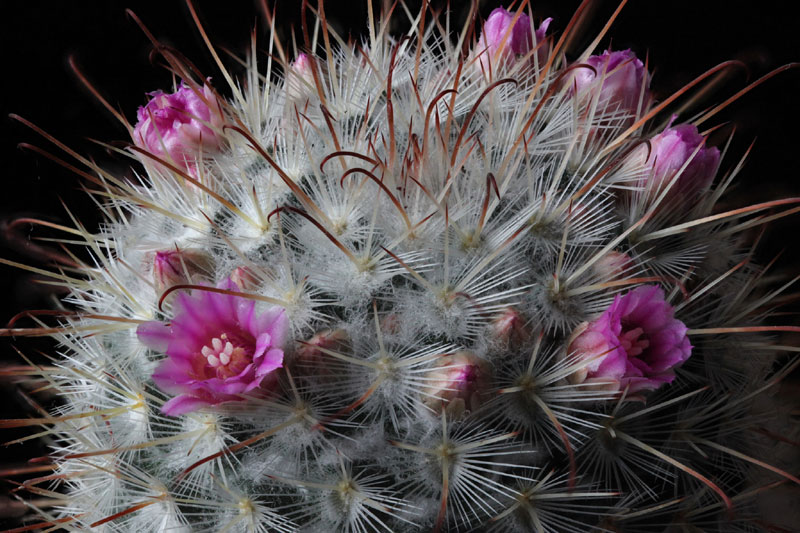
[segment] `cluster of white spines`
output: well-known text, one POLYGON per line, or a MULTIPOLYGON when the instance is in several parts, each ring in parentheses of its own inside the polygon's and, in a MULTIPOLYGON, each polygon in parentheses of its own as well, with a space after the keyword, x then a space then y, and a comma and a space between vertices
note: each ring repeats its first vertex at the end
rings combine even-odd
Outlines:
MULTIPOLYGON (((757 298, 759 271, 741 262, 748 252, 737 240, 747 226, 738 215, 694 224, 714 211, 714 201, 643 184, 653 167, 630 155, 644 130, 633 122, 651 106, 644 84, 635 109, 595 96, 580 98, 551 39, 521 54, 475 44, 467 57, 432 23, 423 34, 395 41, 381 31, 360 45, 335 47, 259 78, 255 56, 249 59, 247 83, 200 122, 219 144, 202 141, 196 154, 173 152, 163 134, 150 154, 134 153, 145 167, 137 184, 117 180, 99 170, 108 222, 96 237, 83 233, 97 263, 85 270, 89 281, 74 279, 69 301, 87 316, 70 320, 58 339, 65 345, 59 371, 48 375, 66 403, 53 417, 59 444, 54 453, 70 504, 61 509, 70 526, 96 531, 453 531, 468 530, 569 532, 602 527, 658 532, 676 516, 724 531, 747 530, 748 424, 753 394, 765 386, 774 353, 761 336, 737 333, 736 341, 702 333, 711 328, 756 325, 769 301, 757 298), (144 347, 134 328, 141 323, 172 320, 178 292, 200 292, 200 284, 256 301, 256 311, 282 307, 291 326, 282 367, 255 393, 173 417, 160 411, 169 396, 151 378, 164 354, 144 347), (581 381, 594 361, 575 351, 582 328, 611 306, 614 297, 644 283, 659 284, 692 336, 693 351, 674 381, 632 402, 633 387, 613 389, 581 381), (740 520, 726 516, 726 505, 735 494, 740 520)), ((190 91, 216 102, 209 88, 192 83, 190 91)), ((228 365, 234 347, 215 366, 228 365)), ((137 125, 137 146, 147 145, 137 125)), ((604 68, 594 67, 601 88, 604 68)))

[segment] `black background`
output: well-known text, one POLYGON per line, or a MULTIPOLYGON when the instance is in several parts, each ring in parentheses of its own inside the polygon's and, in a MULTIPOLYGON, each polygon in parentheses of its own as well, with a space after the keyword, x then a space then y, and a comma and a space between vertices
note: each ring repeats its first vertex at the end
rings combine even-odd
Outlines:
MULTIPOLYGON (((0 97, 0 220, 28 214, 68 223, 61 201, 91 227, 98 222, 94 206, 81 190, 79 178, 42 157, 19 150, 16 144, 25 142, 52 149, 47 142, 26 127, 6 117, 14 112, 36 123, 67 144, 124 174, 128 162, 111 156, 87 139, 125 140, 126 132, 81 85, 68 67, 67 58, 71 54, 104 96, 133 122, 137 106, 146 102, 145 92, 171 87, 171 75, 150 58, 151 45, 124 9, 130 7, 159 39, 179 49, 222 89, 224 85, 182 1, 27 0, 3 3, 0 18, 3 93, 0 97)), ((749 68, 737 71, 719 91, 717 102, 773 68, 800 59, 800 30, 785 8, 792 3, 778 0, 750 1, 696 0, 634 0, 627 6, 601 47, 630 48, 656 68, 652 88, 661 100, 715 64, 730 59, 741 59, 749 68)), ((785 73, 748 94, 711 122, 718 124, 729 121, 737 126, 737 136, 724 168, 730 167, 754 138, 758 138, 733 201, 741 204, 800 193, 800 69, 785 73)), ((198 0, 195 5, 214 44, 243 55, 254 27, 265 50, 264 20, 254 1, 198 0)), ((22 309, 50 307, 47 291, 30 283, 29 274, 0 265, 0 324, 22 309)), ((785 248, 782 265, 797 274, 800 257, 796 221, 784 221, 771 226, 761 257, 764 262, 785 248)), ((364 0, 327 0, 326 5, 331 22, 345 34, 362 35, 367 12, 364 0)), ((536 18, 555 17, 550 32, 560 36, 578 2, 574 0, 552 0, 533 3, 536 18)), ((292 27, 298 27, 300 1, 278 1, 279 34, 286 43, 292 27)), ((612 1, 597 1, 594 19, 585 27, 583 45, 588 43, 617 5, 612 1)), ((43 266, 25 250, 24 239, 9 243, 0 238, 0 257, 43 266)), ((0 464, 20 459, 35 450, 0 449, 0 464)), ((22 404, 14 395, 0 406, 0 418, 8 418, 22 404)), ((10 339, 0 339, 0 362, 16 360, 10 339)), ((451 1, 457 19, 467 11, 468 2, 451 1)), ((496 3, 481 3, 481 14, 485 18, 496 3)), ((32 352, 34 344, 15 340, 14 344, 32 352)), ((14 432, 0 432, 0 442, 13 438, 14 432)))

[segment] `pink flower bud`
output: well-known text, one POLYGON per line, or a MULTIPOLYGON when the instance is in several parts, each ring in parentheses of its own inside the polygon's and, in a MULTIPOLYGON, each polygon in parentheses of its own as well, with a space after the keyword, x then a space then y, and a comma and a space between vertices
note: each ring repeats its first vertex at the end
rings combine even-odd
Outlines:
POLYGON ((231 281, 237 285, 241 290, 246 291, 257 287, 259 283, 256 277, 249 268, 241 266, 234 269, 229 278, 231 281))
POLYGON ((202 152, 213 153, 219 150, 222 142, 219 134, 223 121, 222 113, 215 96, 208 86, 202 87, 202 98, 183 82, 176 92, 169 94, 157 91, 148 94, 152 99, 137 111, 137 122, 133 134, 133 140, 136 145, 159 158, 183 168, 189 168, 202 152))
POLYGON ((490 324, 490 332, 493 338, 501 345, 512 349, 517 348, 530 338, 530 334, 525 319, 518 310, 512 307, 508 307, 499 314, 490 324))
POLYGON ((159 293, 175 285, 197 283, 198 277, 202 277, 210 270, 210 258, 200 250, 185 249, 183 250, 168 250, 156 252, 153 261, 153 280, 159 293))
POLYGON ((311 92, 315 92, 315 83, 312 70, 312 65, 308 55, 301 52, 289 66, 286 76, 287 99, 290 101, 305 99, 311 92))
POLYGON ((628 393, 635 394, 641 391, 654 390, 667 383, 671 383, 675 377, 674 370, 690 357, 692 349, 687 333, 687 327, 679 320, 675 319, 672 306, 665 301, 663 292, 658 286, 647 285, 638 287, 622 296, 617 295, 609 308, 595 320, 578 327, 567 351, 580 361, 587 363, 570 376, 570 382, 590 384, 596 389, 616 392, 628 388, 628 393))
POLYGON ((326 329, 317 333, 306 341, 298 344, 295 353, 296 359, 302 363, 316 366, 323 362, 332 360, 331 356, 324 353, 323 350, 327 350, 339 353, 347 351, 349 347, 350 339, 346 331, 339 329, 334 330, 326 329))
POLYGON ((400 332, 401 326, 400 317, 395 313, 391 313, 381 318, 380 323, 380 327, 382 332, 387 335, 394 335, 400 332))
POLYGON ((292 71, 297 74, 303 76, 311 74, 311 62, 307 54, 301 52, 293 62, 292 61, 291 67, 292 71))
POLYGON ((602 54, 589 57, 584 63, 593 68, 579 67, 575 68, 569 82, 580 97, 598 98, 598 108, 601 112, 605 110, 610 112, 619 111, 626 112, 634 115, 638 109, 643 110, 648 107, 651 99, 649 88, 650 82, 650 76, 645 69, 643 63, 629 50, 623 51, 606 51, 602 54))
MULTIPOLYGON (((532 36, 530 16, 522 13, 514 23, 514 14, 501 7, 493 10, 484 25, 482 33, 477 45, 477 51, 480 55, 480 61, 485 73, 489 72, 491 63, 493 70, 496 70, 498 64, 509 60, 515 55, 523 55, 529 52, 534 46, 534 36, 536 45, 545 40, 546 31, 552 19, 545 19, 532 36)), ((541 63, 546 57, 548 52, 544 49, 545 44, 538 47, 538 57, 541 63)))
POLYGON ((644 163, 648 171, 645 177, 644 189, 650 194, 656 194, 666 187, 688 160, 688 164, 672 186, 669 193, 669 197, 681 196, 690 197, 707 189, 711 184, 718 168, 720 153, 716 147, 707 148, 703 147, 705 140, 694 125, 682 124, 674 127, 670 126, 650 140, 649 158, 647 146, 641 146, 630 156, 634 162, 644 163))
POLYGON ((425 397, 424 402, 430 407, 437 410, 443 405, 447 406, 448 412, 457 413, 467 409, 472 410, 479 406, 482 394, 485 390, 489 371, 489 364, 469 351, 460 351, 453 354, 444 356, 438 360, 437 366, 426 375, 427 386, 424 392, 425 397))
POLYGON ((593 264, 593 270, 598 277, 603 280, 615 280, 620 278, 629 272, 634 267, 634 263, 631 257, 627 254, 611 250, 593 264))

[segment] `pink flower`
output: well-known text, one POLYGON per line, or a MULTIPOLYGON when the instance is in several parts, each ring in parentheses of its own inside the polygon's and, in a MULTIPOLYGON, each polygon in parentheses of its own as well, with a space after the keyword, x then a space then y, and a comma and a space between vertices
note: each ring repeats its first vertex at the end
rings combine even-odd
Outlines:
POLYGON ((630 157, 637 161, 643 160, 648 170, 645 185, 646 189, 655 193, 660 192, 673 178, 688 160, 689 162, 669 191, 669 195, 692 196, 705 190, 710 186, 716 173, 720 158, 720 152, 716 147, 706 148, 702 146, 705 140, 694 125, 682 124, 674 127, 668 127, 650 140, 649 158, 647 154, 647 146, 640 146, 630 157))
POLYGON ((203 99, 183 82, 175 93, 166 94, 161 91, 150 92, 151 100, 137 111, 137 122, 133 134, 134 143, 159 158, 174 162, 178 167, 187 168, 197 158, 200 152, 211 153, 218 151, 221 144, 221 139, 215 130, 221 128, 223 121, 221 112, 215 96, 207 85, 202 88, 203 99))
POLYGON ((638 287, 623 296, 617 295, 609 308, 599 317, 584 327, 569 345, 568 351, 582 361, 589 361, 585 366, 570 377, 570 382, 594 384, 601 390, 620 391, 627 387, 630 394, 656 389, 674 380, 674 370, 691 356, 692 347, 687 336, 687 327, 680 321, 674 318, 673 308, 665 301, 663 292, 658 286, 648 285, 638 287))
MULTIPOLYGON (((514 54, 521 55, 528 53, 534 46, 534 41, 531 34, 531 24, 530 17, 526 14, 522 13, 511 28, 515 14, 510 12, 503 8, 495 8, 485 22, 482 33, 477 46, 477 51, 481 54, 480 61, 484 71, 488 73, 490 64, 495 71, 498 63, 509 60, 514 54)), ((536 45, 545 39, 545 33, 552 19, 548 17, 534 32, 536 45)), ((542 44, 538 49, 540 63, 546 57, 547 53, 542 44)))
MULTIPOLYGON (((273 307, 257 315, 254 308, 255 302, 247 298, 206 291, 196 291, 192 296, 182 293, 177 296, 173 305, 174 316, 170 324, 151 322, 140 325, 136 333, 143 344, 167 355, 153 374, 153 379, 157 386, 169 394, 177 395, 162 406, 163 413, 175 416, 207 406, 233 401, 243 401, 241 395, 258 388, 265 377, 283 364, 283 348, 288 332, 288 321, 283 308, 273 307)), ((221 288, 236 291, 240 289, 227 279, 221 288)))
POLYGON ((598 108, 602 110, 627 112, 632 115, 636 113, 641 99, 641 110, 647 109, 651 98, 649 90, 650 77, 641 61, 629 50, 623 51, 606 51, 601 55, 595 55, 588 58, 585 63, 595 69, 580 67, 574 69, 574 74, 570 78, 570 82, 578 95, 587 95, 598 98, 598 108))

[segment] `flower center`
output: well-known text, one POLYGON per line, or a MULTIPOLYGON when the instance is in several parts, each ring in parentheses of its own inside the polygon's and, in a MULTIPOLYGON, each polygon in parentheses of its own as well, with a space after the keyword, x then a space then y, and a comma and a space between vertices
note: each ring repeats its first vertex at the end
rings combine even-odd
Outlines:
POLYGON ((638 327, 622 333, 619 338, 621 346, 629 357, 636 357, 642 354, 649 346, 649 339, 645 336, 642 328, 638 327))
POLYGON ((211 343, 202 347, 201 352, 206 359, 208 366, 215 371, 218 378, 224 379, 237 374, 250 362, 243 347, 234 345, 224 333, 218 337, 211 338, 211 343))

